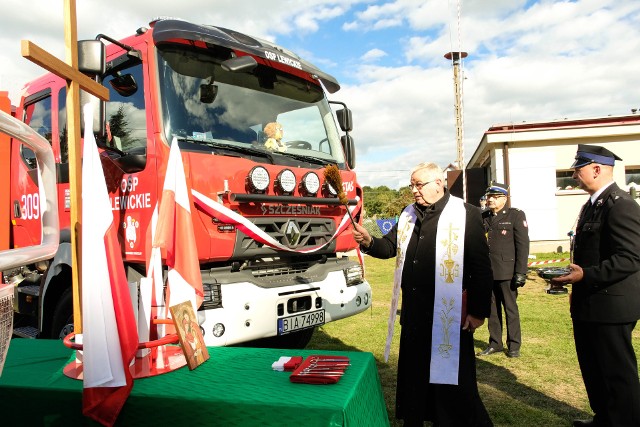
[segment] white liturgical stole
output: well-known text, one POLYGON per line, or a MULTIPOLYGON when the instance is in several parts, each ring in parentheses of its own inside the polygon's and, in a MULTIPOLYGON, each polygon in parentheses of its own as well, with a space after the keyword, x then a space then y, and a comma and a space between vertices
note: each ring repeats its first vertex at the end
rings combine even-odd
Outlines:
MULTIPOLYGON (((466 213, 463 202, 460 198, 451 196, 439 218, 436 236, 435 275, 434 282, 435 290, 430 371, 430 383, 458 385, 458 376, 460 337, 460 330, 464 245, 464 237, 466 221, 466 213)), ((397 236, 396 268, 394 276, 394 287, 388 323, 388 332, 384 356, 385 361, 388 360, 393 334, 401 285, 402 273, 408 244, 415 226, 416 216, 414 205, 409 205, 402 213, 398 221, 397 236)))
POLYGON ((416 219, 416 212, 413 204, 406 207, 401 214, 398 221, 397 232, 396 268, 394 274, 394 285, 388 323, 388 331, 384 355, 385 362, 388 361, 389 354, 394 331, 395 322, 401 286, 401 282, 406 250, 414 228, 416 219))
POLYGON ((430 383, 458 385, 462 299, 463 264, 464 252, 464 241, 466 221, 466 213, 462 199, 451 196, 440 217, 438 223, 436 238, 436 245, 434 315, 432 327, 432 341, 430 375, 430 383))

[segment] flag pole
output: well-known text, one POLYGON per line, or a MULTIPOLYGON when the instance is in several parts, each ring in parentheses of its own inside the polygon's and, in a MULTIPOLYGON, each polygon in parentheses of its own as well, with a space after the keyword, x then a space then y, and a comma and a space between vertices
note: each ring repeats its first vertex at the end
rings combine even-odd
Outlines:
MULTIPOLYGON (((74 319, 74 331, 77 335, 82 332, 81 275, 81 254, 82 244, 81 233, 82 215, 81 200, 82 184, 81 180, 80 141, 80 88, 77 82, 68 79, 66 104, 67 108, 67 127, 69 162, 69 171, 71 206, 70 218, 71 230, 73 307, 74 319)), ((74 69, 78 69, 77 30, 76 11, 75 0, 65 0, 64 7, 64 23, 66 62, 74 69)))

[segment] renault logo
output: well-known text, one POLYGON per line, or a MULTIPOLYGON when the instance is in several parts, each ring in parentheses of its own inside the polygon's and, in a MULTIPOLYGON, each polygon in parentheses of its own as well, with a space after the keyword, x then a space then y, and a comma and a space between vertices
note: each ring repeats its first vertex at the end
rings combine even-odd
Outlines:
POLYGON ((294 220, 289 220, 285 225, 284 234, 288 242, 289 246, 294 247, 298 245, 301 236, 299 228, 297 224, 294 220))

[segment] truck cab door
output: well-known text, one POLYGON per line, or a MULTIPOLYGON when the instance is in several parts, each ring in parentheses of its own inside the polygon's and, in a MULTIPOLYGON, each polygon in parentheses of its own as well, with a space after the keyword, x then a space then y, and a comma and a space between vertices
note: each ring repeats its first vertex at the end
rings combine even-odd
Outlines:
MULTIPOLYGON (((105 149, 103 164, 115 222, 117 224, 125 262, 145 262, 148 258, 146 251, 151 244, 147 240, 147 231, 150 235, 151 221, 158 194, 157 189, 158 174, 155 157, 155 143, 150 109, 151 95, 155 90, 149 83, 149 63, 120 50, 116 50, 107 56, 107 72, 102 78, 102 84, 109 89, 109 100, 104 106, 104 135, 98 135, 97 139, 103 147, 111 147, 116 150, 105 149)), ((147 48, 143 42, 133 45, 139 52, 141 58, 147 58, 147 48)))
MULTIPOLYGON (((11 145, 11 169, 10 176, 11 188, 10 193, 11 207, 10 211, 12 238, 11 247, 13 248, 37 245, 41 243, 42 230, 41 223, 42 208, 37 178, 36 159, 34 152, 24 144, 14 140, 11 145)), ((51 143, 52 139, 52 102, 51 91, 47 89, 37 94, 26 98, 23 110, 23 121, 51 143)))

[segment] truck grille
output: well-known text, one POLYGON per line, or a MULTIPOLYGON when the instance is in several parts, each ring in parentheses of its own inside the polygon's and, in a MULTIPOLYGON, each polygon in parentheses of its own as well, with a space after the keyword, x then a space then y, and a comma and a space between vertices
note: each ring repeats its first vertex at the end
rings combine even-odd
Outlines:
MULTIPOLYGON (((329 242, 335 231, 335 225, 333 220, 329 218, 309 218, 283 217, 281 218, 249 218, 254 224, 281 244, 293 249, 300 250, 318 246, 329 242)), ((279 252, 258 242, 238 231, 236 239, 236 245, 234 253, 235 257, 248 257, 274 255, 279 252)), ((314 253, 331 253, 335 251, 336 244, 334 240, 324 248, 314 253)))
POLYGON ((261 262, 257 262, 249 267, 253 276, 257 278, 261 278, 283 276, 299 274, 305 273, 314 263, 306 262, 274 264, 268 265, 261 265, 261 262))
POLYGON ((324 280, 329 270, 325 268, 317 268, 323 264, 327 264, 328 257, 324 255, 318 255, 314 253, 303 257, 287 256, 258 257, 241 263, 235 262, 230 266, 213 267, 202 271, 205 297, 205 305, 207 300, 212 301, 208 308, 216 308, 213 304, 218 300, 222 307, 221 292, 227 285, 244 282, 252 283, 263 288, 270 288, 311 283, 324 280))

